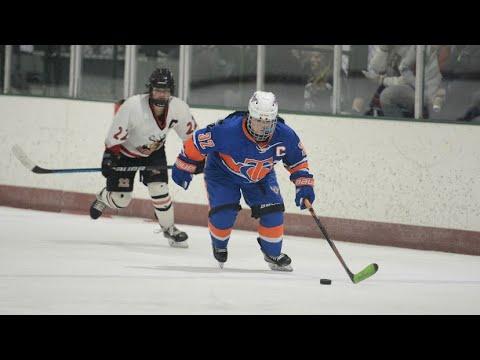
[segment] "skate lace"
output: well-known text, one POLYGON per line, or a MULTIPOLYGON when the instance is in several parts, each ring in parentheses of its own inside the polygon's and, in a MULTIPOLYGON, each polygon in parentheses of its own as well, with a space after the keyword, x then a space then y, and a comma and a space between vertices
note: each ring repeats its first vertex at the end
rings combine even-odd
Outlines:
POLYGON ((167 232, 172 236, 174 236, 180 233, 181 231, 178 229, 177 229, 175 225, 172 225, 171 227, 164 231, 167 232))
POLYGON ((276 262, 280 261, 282 259, 286 256, 284 253, 281 253, 281 254, 277 256, 273 256, 267 255, 270 259, 276 262))
POLYGON ((96 200, 93 206, 93 208, 94 208, 99 211, 102 212, 105 208, 106 206, 107 205, 102 202, 98 200, 96 200))

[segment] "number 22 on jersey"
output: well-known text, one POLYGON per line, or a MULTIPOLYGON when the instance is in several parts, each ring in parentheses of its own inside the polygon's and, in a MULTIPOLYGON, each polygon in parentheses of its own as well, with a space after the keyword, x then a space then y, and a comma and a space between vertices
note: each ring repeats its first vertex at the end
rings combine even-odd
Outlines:
POLYGON ((202 149, 204 149, 208 147, 214 147, 215 145, 215 144, 211 138, 211 134, 210 132, 206 132, 208 133, 198 135, 199 145, 200 145, 202 149))

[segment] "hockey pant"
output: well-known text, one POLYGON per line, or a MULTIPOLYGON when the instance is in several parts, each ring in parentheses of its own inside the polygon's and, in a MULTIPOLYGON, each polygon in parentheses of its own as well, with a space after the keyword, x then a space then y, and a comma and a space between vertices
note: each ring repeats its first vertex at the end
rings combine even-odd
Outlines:
MULTIPOLYGON (((147 186, 152 202, 156 216, 161 227, 166 229, 170 227, 174 224, 174 211, 171 196, 169 195, 167 163, 164 149, 163 147, 153 153, 147 158, 137 158, 133 159, 122 155, 119 166, 145 166, 162 165, 166 168, 161 170, 140 171, 140 181, 147 186)), ((130 202, 133 189, 136 172, 119 172, 113 174, 107 178, 107 186, 99 195, 104 203, 111 208, 118 209, 126 207, 130 202)))
POLYGON ((215 176, 210 172, 204 176, 208 195, 210 211, 208 225, 213 245, 217 248, 227 248, 230 235, 240 208, 239 204, 242 193, 246 203, 252 210, 252 217, 259 218, 258 232, 262 249, 265 253, 271 256, 277 256, 281 254, 283 236, 284 208, 283 201, 274 172, 270 174, 260 182, 249 184, 235 184, 232 179, 224 176, 215 176))

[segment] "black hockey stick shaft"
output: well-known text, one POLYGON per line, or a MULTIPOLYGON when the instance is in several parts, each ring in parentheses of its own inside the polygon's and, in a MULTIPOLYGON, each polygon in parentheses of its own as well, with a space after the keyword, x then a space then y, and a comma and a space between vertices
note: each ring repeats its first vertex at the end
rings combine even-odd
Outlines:
MULTIPOLYGON (((37 166, 31 169, 31 171, 37 174, 41 174, 64 173, 75 173, 96 172, 101 172, 103 168, 71 168, 51 169, 47 169, 37 166)), ((112 170, 119 172, 146 171, 144 170, 159 170, 170 169, 173 167, 170 165, 166 166, 160 165, 158 166, 139 166, 117 167, 112 167, 112 170)))
POLYGON ((353 277, 354 275, 349 269, 339 252, 332 240, 330 238, 325 228, 320 221, 308 199, 305 199, 304 202, 309 211, 316 223, 325 238, 337 257, 346 271, 352 281, 353 281, 353 277))
MULTIPOLYGON (((28 169, 37 174, 67 173, 76 173, 95 172, 99 172, 103 170, 100 168, 70 168, 50 169, 46 169, 41 167, 36 164, 30 159, 19 145, 15 144, 12 148, 12 151, 16 158, 28 169)), ((150 166, 136 166, 114 167, 112 169, 119 172, 135 171, 150 170, 160 170, 171 169, 172 165, 154 165, 150 166)))

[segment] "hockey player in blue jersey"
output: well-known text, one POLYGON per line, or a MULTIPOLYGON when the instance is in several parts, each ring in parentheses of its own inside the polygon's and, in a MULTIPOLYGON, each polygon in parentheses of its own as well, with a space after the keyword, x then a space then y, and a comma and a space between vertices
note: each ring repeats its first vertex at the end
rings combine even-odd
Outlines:
POLYGON ((292 271, 290 256, 281 252, 283 235, 284 211, 285 209, 273 165, 281 161, 290 173, 290 179, 296 186, 295 204, 305 210, 304 199, 308 199, 312 204, 315 198, 313 176, 309 171, 309 167, 305 150, 298 136, 278 115, 278 105, 274 94, 270 92, 256 91, 250 99, 247 112, 236 111, 224 119, 196 131, 184 141, 183 148, 177 159, 172 171, 172 180, 186 190, 197 168, 205 162, 204 175, 210 208, 208 225, 211 237, 214 256, 222 268, 227 259, 227 247, 240 205, 241 193, 252 212, 252 217, 259 219, 258 234, 257 240, 265 260, 272 270, 292 271))

